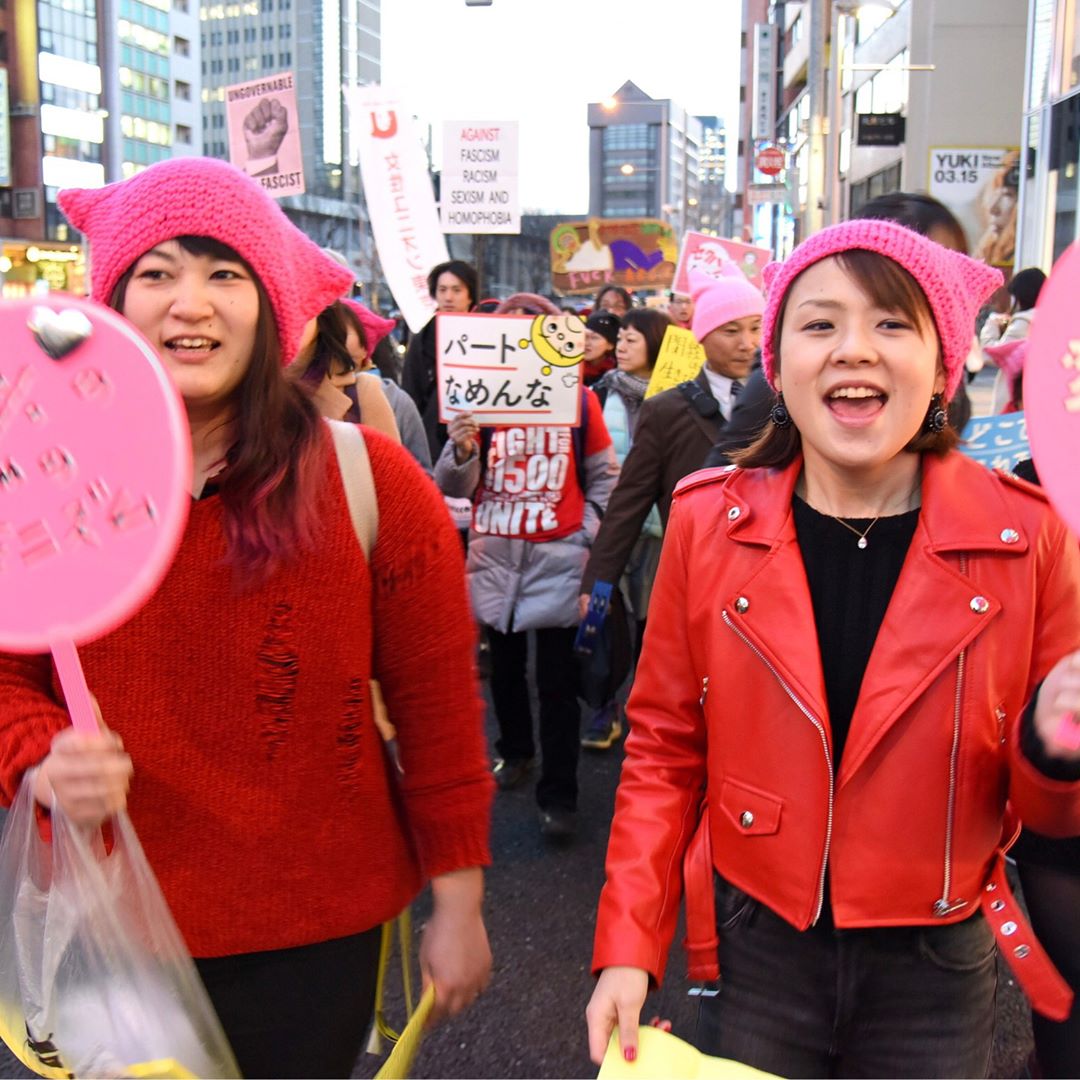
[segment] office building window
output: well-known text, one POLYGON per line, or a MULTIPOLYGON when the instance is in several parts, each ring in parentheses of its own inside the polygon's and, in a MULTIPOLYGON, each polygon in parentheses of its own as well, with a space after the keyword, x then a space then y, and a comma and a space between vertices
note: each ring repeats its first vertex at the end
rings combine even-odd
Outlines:
POLYGON ((181 80, 176 80, 174 86, 174 91, 176 98, 186 101, 191 101, 191 84, 181 80))
POLYGON ((173 50, 177 55, 185 57, 190 56, 190 43, 188 39, 178 36, 174 36, 173 43, 173 50))
POLYGON ((192 130, 190 126, 177 124, 176 129, 175 141, 180 144, 187 145, 191 145, 192 141, 192 130))

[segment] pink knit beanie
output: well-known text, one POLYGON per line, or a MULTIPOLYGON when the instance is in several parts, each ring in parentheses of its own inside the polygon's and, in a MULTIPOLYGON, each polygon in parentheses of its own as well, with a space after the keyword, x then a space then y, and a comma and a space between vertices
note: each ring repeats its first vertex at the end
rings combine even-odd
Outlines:
POLYGON ((342 301, 356 317, 363 328, 368 352, 372 353, 375 347, 396 325, 395 320, 382 317, 374 312, 364 305, 355 300, 346 298, 342 301))
POLYGON ((72 224, 86 235, 91 247, 93 299, 107 304, 120 278, 139 258, 157 244, 185 235, 209 237, 231 247, 249 263, 268 295, 281 344, 282 361, 285 365, 295 358, 305 324, 350 288, 354 274, 331 259, 289 221, 277 203, 253 180, 227 162, 210 158, 189 157, 164 160, 125 180, 97 189, 70 189, 60 192, 57 202, 72 224))
POLYGON ((719 268, 719 276, 713 276, 691 269, 689 276, 690 291, 695 306, 690 329, 699 342, 715 329, 731 321, 763 313, 765 302, 761 292, 751 284, 735 263, 723 263, 719 268))
POLYGON ((784 298, 797 276, 819 260, 850 250, 872 251, 892 259, 912 275, 928 300, 941 343, 943 364, 946 372, 946 398, 952 398, 962 378, 973 335, 976 315, 983 301, 1004 282, 1001 271, 938 244, 920 234, 889 220, 859 219, 830 226, 798 245, 786 261, 771 263, 762 271, 768 291, 762 329, 762 359, 764 374, 772 385, 775 363, 773 348, 776 325, 784 298))
POLYGON ((494 314, 502 314, 520 309, 523 313, 536 316, 541 314, 558 315, 564 314, 552 301, 538 294, 526 292, 519 292, 513 294, 500 302, 496 308, 494 314))

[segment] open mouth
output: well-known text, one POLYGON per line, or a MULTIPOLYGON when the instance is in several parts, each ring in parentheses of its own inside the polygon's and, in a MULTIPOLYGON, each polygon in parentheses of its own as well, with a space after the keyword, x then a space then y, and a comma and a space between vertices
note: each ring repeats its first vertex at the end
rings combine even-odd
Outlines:
POLYGON ((164 343, 166 349, 172 354, 181 359, 188 358, 195 359, 207 356, 220 347, 221 343, 218 340, 200 336, 184 336, 167 339, 164 343))
POLYGON ((830 391, 825 398, 826 404, 832 414, 837 418, 844 421, 868 421, 882 411, 889 396, 878 388, 866 385, 847 385, 837 387, 830 391))

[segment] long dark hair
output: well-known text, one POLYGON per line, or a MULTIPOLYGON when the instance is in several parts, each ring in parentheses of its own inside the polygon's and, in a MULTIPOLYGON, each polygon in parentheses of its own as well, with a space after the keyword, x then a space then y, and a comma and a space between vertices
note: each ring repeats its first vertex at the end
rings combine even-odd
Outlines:
MULTIPOLYGON (((898 263, 876 252, 855 249, 839 253, 835 257, 843 269, 859 286, 873 304, 883 310, 900 312, 918 326, 936 328, 929 302, 916 280, 898 263)), ((770 422, 756 440, 747 447, 729 454, 730 460, 743 467, 786 468, 801 454, 801 436, 794 423, 782 428, 770 422)), ((943 456, 958 445, 959 438, 955 429, 947 424, 941 432, 932 432, 923 427, 904 448, 908 451, 932 453, 943 456)), ((781 338, 787 300, 798 277, 788 287, 774 325, 772 347, 776 373, 781 369, 781 338)), ((938 337, 939 356, 942 345, 938 337)))
MULTIPOLYGON (((312 548, 319 531, 317 505, 325 474, 322 423, 315 407, 306 394, 284 376, 279 336, 268 297, 258 277, 244 259, 231 248, 210 237, 184 235, 174 238, 188 254, 239 262, 248 271, 258 290, 259 310, 250 365, 235 393, 233 404, 236 439, 227 454, 227 465, 219 480, 229 561, 244 579, 259 578, 299 551, 312 548)), ((119 279, 109 305, 121 313, 134 265, 119 279)))

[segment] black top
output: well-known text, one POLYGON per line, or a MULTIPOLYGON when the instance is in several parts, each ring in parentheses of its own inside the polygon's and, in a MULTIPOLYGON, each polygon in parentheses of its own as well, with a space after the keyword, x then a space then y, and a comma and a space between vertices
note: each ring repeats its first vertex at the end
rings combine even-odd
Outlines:
MULTIPOLYGON (((858 549, 859 537, 830 515, 821 514, 796 495, 793 500, 794 522, 810 590, 823 669, 832 737, 834 772, 838 769, 866 667, 918 523, 919 510, 877 519, 866 534, 867 547, 858 549)), ((858 533, 864 533, 872 520, 845 519, 858 533)))

